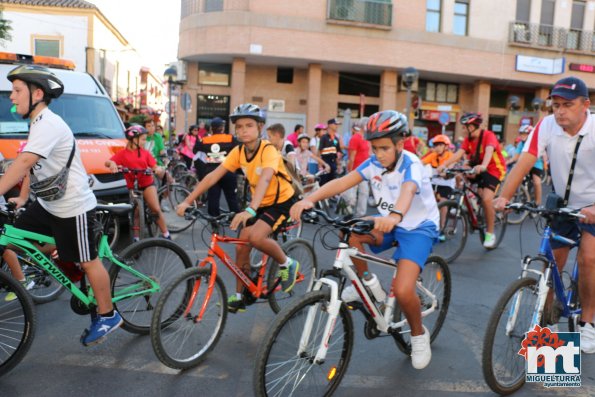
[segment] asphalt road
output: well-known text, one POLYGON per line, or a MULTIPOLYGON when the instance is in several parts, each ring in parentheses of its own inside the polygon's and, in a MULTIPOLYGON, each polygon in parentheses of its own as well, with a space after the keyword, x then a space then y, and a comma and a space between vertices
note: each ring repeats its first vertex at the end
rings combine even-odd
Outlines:
MULTIPOLYGON (((226 328, 217 346, 201 366, 185 372, 176 371, 163 366, 153 354, 149 337, 133 335, 123 331, 116 332, 103 344, 85 349, 78 341, 83 329, 88 326, 89 319, 75 314, 69 309, 69 295, 63 294, 57 301, 37 306, 39 322, 36 338, 27 356, 17 367, 0 379, 0 396, 20 397, 57 396, 85 396, 94 397, 119 396, 252 396, 252 369, 257 347, 273 316, 267 302, 252 305, 247 312, 228 316, 226 328)), ((470 236, 465 251, 458 260, 450 265, 453 281, 452 299, 444 327, 433 345, 433 360, 426 369, 419 371, 412 368, 409 359, 398 350, 392 338, 380 338, 370 341, 363 337, 363 322, 359 313, 354 313, 356 336, 352 358, 347 374, 335 396, 494 396, 483 380, 481 369, 482 341, 487 319, 496 301, 506 286, 518 276, 522 242, 524 255, 537 251, 538 237, 533 226, 526 223, 523 227, 509 226, 501 248, 488 252, 483 249, 476 234, 470 236)), ((595 396, 595 356, 582 354, 582 387, 575 389, 555 388, 547 389, 535 384, 526 384, 515 396, 595 396)), ((198 240, 199 250, 193 251, 189 231, 175 236, 175 240, 189 250, 193 259, 205 255, 204 245, 198 240)), ((316 248, 320 267, 330 267, 335 252, 325 251, 317 241, 316 248)), ((221 270, 228 291, 233 290, 233 280, 227 270, 221 270)), ((314 234, 314 227, 308 224, 303 234, 310 239, 314 234)), ((380 277, 387 277, 379 270, 380 277)))

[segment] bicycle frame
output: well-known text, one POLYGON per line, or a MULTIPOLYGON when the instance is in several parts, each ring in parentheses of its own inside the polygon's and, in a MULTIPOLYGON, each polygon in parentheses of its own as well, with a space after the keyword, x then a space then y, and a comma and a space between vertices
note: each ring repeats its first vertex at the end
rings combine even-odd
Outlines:
MULTIPOLYGON (((210 265, 211 275, 207 289, 206 296, 198 315, 196 317, 196 321, 200 321, 205 312, 215 284, 217 273, 217 264, 215 258, 216 256, 242 283, 255 298, 264 298, 277 287, 278 282, 268 289, 264 282, 266 269, 267 255, 263 254, 261 265, 258 271, 258 281, 255 283, 237 266, 229 255, 220 247, 219 243, 224 243, 236 245, 249 245, 249 241, 220 235, 214 231, 211 236, 211 240, 207 256, 196 265, 199 267, 205 268, 210 265)), ((190 309, 200 286, 200 281, 197 281, 194 286, 190 300, 186 310, 190 309)))
MULTIPOLYGON (((396 299, 391 288, 383 313, 377 307, 365 288, 363 283, 355 271, 351 256, 385 266, 394 268, 393 281, 397 272, 397 265, 391 261, 371 255, 361 253, 355 248, 351 248, 344 242, 340 242, 339 247, 333 267, 334 271, 342 271, 352 283, 360 296, 365 307, 372 317, 381 332, 388 333, 405 325, 408 321, 404 319, 396 323, 392 321, 394 313, 396 299)), ((319 363, 323 362, 329 347, 329 342, 342 302, 339 297, 339 287, 337 281, 324 277, 316 281, 312 291, 320 290, 324 286, 330 287, 331 291, 330 304, 326 311, 330 314, 325 326, 324 337, 313 361, 319 363)), ((298 349, 298 356, 307 352, 312 326, 317 309, 317 304, 309 309, 298 349)), ((438 304, 436 296, 424 287, 418 279, 417 286, 432 299, 432 306, 422 312, 422 318, 435 311, 438 304)))
MULTIPOLYGON (((90 287, 88 295, 79 288, 43 253, 32 242, 37 242, 55 245, 55 240, 51 237, 17 228, 11 225, 5 225, 0 232, 0 247, 13 246, 18 248, 27 254, 32 260, 32 264, 41 268, 60 283, 82 302, 87 306, 96 306, 97 303, 90 287)), ((138 282, 120 290, 116 295, 112 297, 112 302, 117 302, 134 296, 150 294, 160 291, 160 286, 154 280, 122 262, 116 258, 111 250, 107 241, 107 236, 102 235, 98 250, 98 257, 102 259, 106 258, 111 262, 121 267, 138 278, 138 282)))

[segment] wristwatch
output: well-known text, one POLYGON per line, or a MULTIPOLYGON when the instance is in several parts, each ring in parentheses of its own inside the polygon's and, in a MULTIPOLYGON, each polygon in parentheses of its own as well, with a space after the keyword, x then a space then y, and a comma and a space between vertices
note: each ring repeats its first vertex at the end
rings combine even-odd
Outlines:
POLYGON ((397 210, 394 210, 392 209, 388 211, 392 214, 396 214, 400 216, 401 217, 400 221, 402 221, 404 217, 404 215, 401 211, 397 210))

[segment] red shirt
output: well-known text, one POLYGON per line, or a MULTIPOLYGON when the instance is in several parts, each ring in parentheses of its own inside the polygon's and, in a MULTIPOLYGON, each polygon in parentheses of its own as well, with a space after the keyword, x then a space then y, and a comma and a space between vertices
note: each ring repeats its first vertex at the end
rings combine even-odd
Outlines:
POLYGON ((370 157, 370 145, 369 141, 365 140, 360 134, 354 134, 351 138, 349 142, 348 150, 350 153, 355 150, 355 156, 352 170, 355 169, 362 163, 370 157))
POLYGON ((406 150, 412 153, 417 155, 417 148, 420 143, 420 141, 417 137, 412 135, 406 138, 404 144, 404 150, 406 150))
MULTIPOLYGON (((476 165, 480 165, 483 161, 485 150, 488 146, 494 147, 494 152, 487 168, 487 172, 500 180, 504 179, 506 168, 504 157, 503 157, 497 137, 492 131, 487 130, 483 130, 482 144, 480 145, 479 159, 476 159, 476 165)), ((470 140, 467 136, 462 143, 461 147, 472 161, 475 156, 479 139, 470 140)))
MULTIPOLYGON (((141 148, 139 157, 139 150, 137 149, 132 150, 125 148, 112 156, 111 158, 117 165, 131 169, 146 169, 155 167, 156 161, 149 151, 141 148)), ((124 175, 128 189, 132 189, 134 186, 134 179, 136 175, 138 178, 138 184, 139 188, 144 188, 153 184, 153 175, 145 175, 141 173, 125 173, 124 175)))

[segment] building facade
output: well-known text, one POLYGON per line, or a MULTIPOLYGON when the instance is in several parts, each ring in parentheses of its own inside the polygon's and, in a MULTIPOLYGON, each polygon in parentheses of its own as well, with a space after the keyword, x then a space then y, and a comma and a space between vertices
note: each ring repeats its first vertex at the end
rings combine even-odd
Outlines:
POLYGON ((151 102, 151 106, 162 110, 165 100, 162 83, 145 68, 142 68, 142 59, 136 51, 95 5, 83 0, 1 0, 0 4, 4 10, 4 18, 10 21, 12 29, 12 40, 5 44, 3 51, 14 53, 50 56, 72 60, 75 64, 75 70, 90 73, 99 80, 111 96, 123 118, 151 102))
POLYGON ((281 121, 287 126, 300 121, 311 132, 315 124, 333 117, 357 118, 381 109, 406 110, 408 104, 403 75, 406 68, 413 67, 419 72, 419 79, 410 86, 412 93, 410 119, 416 129, 432 136, 441 131, 443 122, 447 133, 458 136, 462 133, 456 122, 463 111, 478 111, 484 113, 486 126, 508 141, 513 140, 521 123, 534 123, 547 113, 547 97, 552 84, 562 76, 574 75, 584 79, 589 87, 595 86, 595 41, 593 37, 595 18, 595 2, 571 0, 306 0, 299 1, 237 0, 182 0, 179 52, 179 59, 186 63, 186 75, 182 91, 190 94, 192 105, 189 118, 194 121, 227 115, 234 106, 243 102, 253 102, 268 110, 268 120, 281 121))

